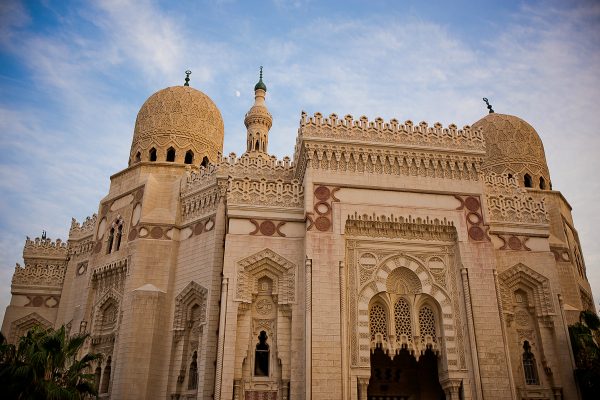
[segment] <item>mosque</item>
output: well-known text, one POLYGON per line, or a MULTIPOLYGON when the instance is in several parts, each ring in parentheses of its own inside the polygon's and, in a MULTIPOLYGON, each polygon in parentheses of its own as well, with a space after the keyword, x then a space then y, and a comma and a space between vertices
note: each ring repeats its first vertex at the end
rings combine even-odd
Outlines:
POLYGON ((309 400, 354 399, 362 400, 577 399, 567 326, 577 321, 580 311, 595 308, 569 203, 552 185, 541 140, 532 126, 518 117, 493 112, 464 128, 419 122, 301 114, 293 158, 278 159, 268 153, 269 131, 272 125, 261 71, 253 103, 243 120, 247 130, 247 152, 223 156, 224 126, 219 109, 207 95, 189 86, 189 73, 184 85, 165 88, 151 95, 138 112, 127 166, 110 177, 110 188, 93 215, 80 223, 73 218, 67 242, 44 237, 26 240, 23 252, 24 266, 16 265, 2 332, 12 342, 33 326, 54 327, 66 325, 71 334, 89 333, 86 350, 104 354, 94 369, 101 399, 309 400))

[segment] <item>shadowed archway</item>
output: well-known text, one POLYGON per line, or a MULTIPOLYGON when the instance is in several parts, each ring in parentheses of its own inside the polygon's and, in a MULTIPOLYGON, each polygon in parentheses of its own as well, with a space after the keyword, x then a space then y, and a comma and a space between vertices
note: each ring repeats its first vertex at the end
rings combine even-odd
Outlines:
POLYGON ((370 361, 371 365, 371 375, 367 391, 367 400, 445 400, 445 396, 438 378, 437 356, 431 349, 427 349, 417 360, 408 350, 403 349, 391 357, 378 346, 371 353, 370 361))

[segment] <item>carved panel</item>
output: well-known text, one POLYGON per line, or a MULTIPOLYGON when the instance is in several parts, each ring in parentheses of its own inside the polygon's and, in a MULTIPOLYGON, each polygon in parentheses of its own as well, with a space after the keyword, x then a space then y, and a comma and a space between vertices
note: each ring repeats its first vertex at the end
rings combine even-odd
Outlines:
POLYGON ((258 293, 258 280, 264 276, 268 277, 273 283, 273 290, 272 294, 277 295, 278 304, 285 304, 295 302, 296 266, 288 260, 271 250, 267 248, 238 262, 236 294, 236 300, 250 303, 252 300, 252 295, 258 293))

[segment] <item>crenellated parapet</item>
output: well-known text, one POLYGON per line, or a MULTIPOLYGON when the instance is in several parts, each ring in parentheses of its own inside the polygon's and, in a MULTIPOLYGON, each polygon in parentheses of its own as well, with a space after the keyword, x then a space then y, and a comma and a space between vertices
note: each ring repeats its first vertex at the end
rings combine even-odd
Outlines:
POLYGON ((53 241, 49 238, 37 237, 33 240, 28 237, 27 236, 23 251, 23 257, 27 265, 30 260, 42 259, 47 260, 66 260, 68 253, 68 244, 59 239, 53 241))
POLYGON ((269 158, 257 157, 253 157, 247 154, 238 157, 233 151, 227 156, 220 158, 218 164, 210 164, 206 167, 202 167, 197 171, 189 171, 186 179, 182 181, 181 191, 183 195, 198 191, 215 184, 217 178, 253 176, 271 179, 293 179, 294 169, 294 164, 288 156, 280 160, 273 156, 269 158))
POLYGON ((456 125, 452 124, 445 128, 437 121, 432 127, 425 122, 414 124, 410 119, 401 124, 395 118, 386 123, 381 117, 369 122, 367 117, 363 116, 356 120, 350 114, 341 119, 335 114, 331 114, 328 118, 317 112, 311 118, 303 111, 300 118, 299 138, 319 138, 336 139, 344 141, 354 141, 387 144, 467 150, 486 150, 481 130, 473 130, 468 125, 459 130, 456 125))
POLYGON ((81 224, 74 218, 72 218, 71 225, 69 232, 69 239, 71 240, 75 239, 76 240, 93 234, 94 230, 97 220, 97 214, 94 213, 92 216, 88 216, 81 224))
POLYGON ((294 164, 288 156, 280 160, 275 157, 256 157, 246 154, 239 157, 234 153, 230 153, 228 157, 222 157, 217 164, 212 164, 206 167, 202 167, 197 171, 189 171, 187 176, 181 183, 181 213, 184 224, 210 214, 214 212, 223 196, 227 196, 227 201, 232 204, 244 202, 248 204, 300 208, 303 203, 303 187, 294 177, 294 164))
POLYGON ((498 174, 491 172, 487 172, 483 177, 485 188, 487 207, 491 222, 500 222, 536 224, 549 224, 549 214, 546 208, 545 197, 537 198, 529 193, 524 189, 518 186, 516 177, 508 174, 498 174))
POLYGON ((289 181, 285 181, 281 179, 274 180, 270 180, 263 178, 258 179, 254 178, 246 177, 244 178, 232 178, 229 180, 227 196, 228 203, 284 208, 302 208, 304 205, 304 188, 301 182, 296 179, 289 181))

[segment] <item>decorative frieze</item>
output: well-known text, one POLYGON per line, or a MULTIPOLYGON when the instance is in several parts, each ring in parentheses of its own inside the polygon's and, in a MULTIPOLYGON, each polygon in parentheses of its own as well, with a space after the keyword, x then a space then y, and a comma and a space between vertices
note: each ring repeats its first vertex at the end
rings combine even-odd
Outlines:
POLYGON ((301 178, 305 168, 309 166, 314 169, 333 171, 345 173, 352 173, 423 177, 476 181, 479 180, 479 166, 482 161, 481 155, 463 154, 417 150, 409 150, 351 144, 324 143, 304 141, 300 143, 297 150, 301 165, 296 171, 296 179, 301 178))
POLYGON ((437 121, 431 128, 426 122, 421 122, 417 125, 408 119, 403 125, 395 119, 385 122, 381 117, 369 122, 367 117, 363 116, 356 120, 350 115, 346 115, 342 120, 335 114, 331 114, 328 118, 319 113, 315 113, 313 117, 309 117, 306 113, 302 111, 299 132, 299 138, 324 138, 348 141, 359 141, 386 144, 398 144, 453 149, 485 150, 484 140, 481 130, 472 130, 468 125, 459 130, 456 125, 452 124, 445 128, 437 121))
POLYGON ((300 181, 295 179, 291 181, 285 181, 281 179, 273 180, 268 180, 264 178, 258 179, 247 177, 243 178, 230 178, 227 198, 228 204, 237 204, 294 208, 303 208, 303 201, 304 188, 300 181))
POLYGON ((215 181, 213 185, 207 187, 203 190, 181 198, 181 214, 183 223, 185 223, 210 213, 214 213, 219 205, 220 197, 219 188, 215 181))
POLYGON ((532 196, 524 189, 518 186, 515 178, 506 174, 498 174, 489 172, 484 175, 487 208, 491 222, 503 222, 524 223, 545 224, 549 224, 549 216, 546 209, 545 198, 536 199, 532 196))
POLYGON ((66 270, 66 265, 47 265, 40 264, 34 265, 29 264, 22 268, 17 262, 12 280, 12 285, 41 286, 58 287, 62 287, 66 270))
POLYGON ((454 242, 457 238, 456 228, 451 221, 437 219, 421 218, 422 217, 413 218, 412 216, 404 217, 387 216, 365 215, 359 215, 356 213, 353 215, 349 215, 346 221, 345 228, 345 234, 349 235, 360 236, 428 240, 449 241, 454 242))

